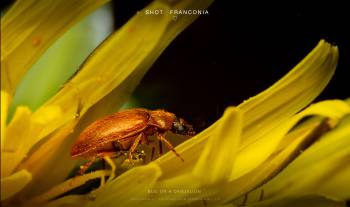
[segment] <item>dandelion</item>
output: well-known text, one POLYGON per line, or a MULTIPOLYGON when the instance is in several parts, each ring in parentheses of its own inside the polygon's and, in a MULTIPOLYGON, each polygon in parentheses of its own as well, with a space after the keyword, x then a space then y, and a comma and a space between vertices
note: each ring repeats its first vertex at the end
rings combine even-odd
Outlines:
POLYGON ((325 87, 334 73, 338 58, 338 48, 322 40, 303 60, 284 77, 266 90, 235 107, 228 107, 221 118, 207 129, 176 147, 176 151, 184 157, 185 163, 169 153, 145 165, 135 167, 105 182, 105 178, 115 173, 114 169, 99 170, 67 180, 67 176, 78 163, 69 157, 70 148, 76 137, 88 123, 120 107, 152 64, 170 42, 199 15, 178 16, 176 21, 167 13, 160 15, 145 15, 145 10, 205 10, 213 0, 195 1, 178 1, 156 0, 134 16, 122 27, 101 44, 84 63, 79 71, 49 100, 34 111, 25 106, 18 106, 13 117, 7 124, 8 109, 17 86, 24 74, 48 47, 71 25, 107 1, 82 1, 54 2, 29 0, 16 2, 2 20, 1 87, 1 201, 6 206, 204 206, 274 206, 283 205, 292 202, 340 205, 350 197, 346 188, 350 183, 348 162, 350 158, 349 102, 338 100, 330 100, 317 103, 306 108, 325 87), (83 195, 66 193, 97 177, 102 181, 99 188, 83 195), (57 16, 63 12, 67 14, 48 24, 47 15, 57 16))

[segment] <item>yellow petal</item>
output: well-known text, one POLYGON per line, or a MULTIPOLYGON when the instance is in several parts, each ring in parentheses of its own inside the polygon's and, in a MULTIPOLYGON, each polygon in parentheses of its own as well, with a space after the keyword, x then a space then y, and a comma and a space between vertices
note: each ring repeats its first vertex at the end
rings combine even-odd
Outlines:
POLYGON ((193 174, 203 180, 203 182, 209 185, 211 184, 220 183, 229 179, 231 175, 233 166, 227 163, 234 163, 239 144, 242 127, 242 116, 239 110, 233 107, 226 109, 222 119, 226 120, 218 128, 213 135, 208 141, 205 146, 196 165, 193 170, 193 174))
MULTIPOLYGON (((321 120, 317 119, 306 123, 305 126, 296 129, 284 137, 284 142, 281 143, 282 147, 275 147, 275 150, 266 154, 270 154, 269 158, 258 166, 249 170, 247 174, 236 176, 236 179, 232 181, 232 187, 234 184, 242 186, 235 193, 227 191, 228 194, 232 193, 230 198, 232 199, 253 189, 264 181, 268 179, 275 174, 288 163, 288 160, 292 159, 298 154, 293 154, 293 151, 298 150, 303 150, 302 146, 306 143, 311 140, 311 144, 316 135, 317 138, 324 133, 323 126, 321 120), (319 126, 314 124, 321 123, 319 126)), ((350 107, 345 102, 337 100, 330 101, 325 101, 313 105, 296 115, 287 123, 279 127, 286 132, 291 128, 290 124, 296 123, 303 118, 312 115, 320 115, 328 118, 333 121, 338 120, 350 113, 350 107)), ((236 168, 235 169, 241 167, 237 164, 244 165, 251 165, 250 162, 244 162, 243 161, 245 157, 239 153, 237 157, 237 161, 235 164, 236 168)), ((253 194, 249 194, 248 198, 248 202, 256 201, 259 197, 261 189, 256 189, 253 194)), ((265 146, 262 144, 256 149, 251 149, 252 153, 261 154, 265 146)), ((282 136, 278 133, 272 135, 267 137, 275 140, 278 136, 282 136)), ((282 188, 289 189, 290 187, 290 183, 286 181, 282 188)), ((278 191, 275 191, 275 196, 278 192, 278 195, 283 195, 278 191)), ((302 173, 299 178, 305 180, 302 173)), ((263 188, 265 196, 267 195, 265 187, 263 188)), ((309 150, 313 149, 313 146, 319 143, 315 143, 309 150)), ((328 123, 327 127, 332 127, 328 123)), ((297 170, 292 172, 293 175, 297 170)), ((247 157, 250 161, 251 157, 247 157)), ((294 162, 290 165, 292 166, 294 162)))
POLYGON ((321 140, 313 145, 304 152, 283 171, 278 176, 262 187, 265 192, 266 198, 278 198, 282 196, 297 196, 309 193, 316 193, 321 194, 342 200, 350 199, 350 190, 349 192, 350 178, 349 176, 350 170, 349 162, 350 158, 350 116, 346 116, 336 128, 323 136, 321 140))
POLYGON ((299 207, 346 207, 346 203, 342 201, 337 201, 330 198, 325 197, 318 195, 306 195, 308 196, 294 197, 288 197, 277 200, 272 200, 260 202, 251 205, 247 205, 247 207, 299 207))
MULTIPOLYGON (((46 204, 45 207, 74 207, 81 206, 86 203, 93 198, 90 198, 84 195, 70 195, 60 198, 57 199, 46 204)), ((33 207, 34 207, 38 206, 34 204, 33 207)))
POLYGON ((67 177, 67 172, 61 169, 67 168, 71 170, 77 160, 72 159, 69 153, 62 153, 62 146, 66 147, 69 151, 70 147, 67 143, 71 144, 71 141, 66 137, 71 134, 79 119, 76 119, 61 128, 48 137, 48 140, 37 149, 35 151, 31 156, 18 166, 18 169, 25 169, 31 172, 33 178, 31 183, 27 187, 21 191, 20 196, 23 197, 32 197, 37 195, 57 184, 67 177), (72 160, 72 165, 69 161, 62 166, 64 167, 60 167, 57 165, 59 159, 72 160))
POLYGON ((18 139, 19 137, 23 137, 27 135, 28 133, 29 128, 28 127, 28 123, 30 123, 30 119, 32 114, 31 110, 27 107, 22 106, 17 108, 13 118, 9 124, 6 129, 6 132, 11 139, 7 140, 6 140, 4 148, 8 151, 15 151, 20 147, 23 140, 18 139))
POLYGON ((37 1, 33 0, 17 1, 13 5, 1 20, 1 89, 7 90, 9 94, 13 95, 15 88, 23 76, 30 67, 51 44, 71 26, 84 16, 93 10, 104 4, 108 0, 94 0, 82 1, 78 0, 68 1, 59 1, 53 2, 42 0, 37 1))
POLYGON ((96 200, 87 204, 86 207, 113 207, 117 204, 119 206, 141 206, 144 201, 150 197, 149 191, 153 186, 155 182, 161 174, 160 168, 156 165, 152 163, 148 165, 143 167, 137 167, 130 170, 126 173, 120 176, 114 180, 110 183, 107 183, 106 187, 100 191, 98 195, 96 195, 96 200))
POLYGON ((22 170, 15 173, 10 176, 3 178, 1 178, 1 200, 4 200, 10 197, 18 192, 23 188, 30 182, 32 177, 30 173, 29 172, 25 170, 22 170))
POLYGON ((1 90, 1 130, 1 152, 3 151, 3 147, 4 147, 6 133, 5 132, 6 123, 8 111, 9 103, 10 102, 9 98, 9 94, 5 91, 1 90))
POLYGON ((104 177, 110 174, 110 171, 106 170, 100 170, 91 173, 85 174, 81 176, 77 176, 66 181, 58 185, 51 188, 50 190, 43 194, 34 198, 29 201, 27 201, 28 204, 33 205, 38 205, 46 202, 50 200, 79 186, 85 183, 90 180, 98 178, 104 177))
POLYGON ((308 143, 317 138, 320 130, 324 127, 323 122, 319 123, 312 123, 306 126, 292 132, 286 136, 286 139, 293 140, 287 147, 274 153, 266 160, 260 165, 254 169, 242 176, 229 182, 224 186, 220 189, 220 194, 223 198, 222 202, 229 202, 239 197, 252 190, 261 184, 275 175, 297 156, 300 151, 306 147, 308 143))
MULTIPOLYGON (((218 191, 212 186, 202 186, 203 179, 200 178, 189 173, 185 173, 165 180, 161 180, 157 181, 151 190, 154 192, 149 195, 150 199, 144 201, 142 205, 146 207, 159 206, 196 206, 199 201, 203 206, 202 199, 203 198, 211 196, 218 191)), ((220 186, 215 185, 216 188, 220 186)))
MULTIPOLYGON (((350 108, 345 102, 337 100, 331 101, 325 101, 314 104, 309 107, 289 120, 285 123, 281 123, 279 126, 262 136, 258 140, 251 144, 240 149, 235 163, 234 164, 234 170, 232 175, 231 180, 235 179, 241 176, 255 168, 270 156, 275 150, 277 146, 281 141, 285 134, 300 120, 304 117, 314 115, 318 115, 331 118, 333 120, 338 120, 346 114, 350 113, 350 108)), ((256 136, 261 136, 258 132, 256 136)))
POLYGON ((254 97, 244 102, 238 107, 244 112, 245 122, 243 135, 244 139, 242 147, 251 143, 260 138, 258 137, 268 132, 284 120, 286 120, 294 114, 309 104, 312 100, 318 96, 328 83, 335 71, 338 59, 338 51, 337 47, 331 45, 323 40, 321 40, 315 48, 297 65, 285 76, 268 89, 254 97))
POLYGON ((61 112, 59 107, 55 106, 48 106, 42 108, 43 114, 34 114, 30 111, 28 107, 17 107, 17 109, 14 116, 6 130, 7 135, 9 139, 5 143, 5 151, 10 153, 5 153, 4 160, 4 175, 7 175, 13 171, 22 160, 26 157, 31 146, 40 140, 35 139, 34 135, 39 134, 44 132, 49 129, 45 127, 49 122, 53 122, 61 116, 61 112))
POLYGON ((1 176, 8 176, 15 168, 17 163, 20 161, 18 156, 18 150, 24 146, 30 140, 26 139, 19 139, 24 137, 28 134, 30 129, 29 127, 31 112, 28 107, 18 107, 15 113, 13 118, 10 123, 6 129, 6 133, 8 138, 5 142, 3 148, 1 159, 1 176))
MULTIPOLYGON (((217 205, 213 205, 212 207, 240 207, 232 204, 230 202, 229 204, 225 204, 219 205, 221 204, 217 205)), ((202 203, 202 205, 203 205, 203 204, 202 203)))

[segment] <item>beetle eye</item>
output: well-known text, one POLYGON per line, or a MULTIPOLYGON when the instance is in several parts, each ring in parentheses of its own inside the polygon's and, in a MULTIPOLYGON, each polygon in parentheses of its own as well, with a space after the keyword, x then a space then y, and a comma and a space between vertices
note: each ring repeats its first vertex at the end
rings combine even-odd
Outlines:
POLYGON ((183 133, 185 131, 185 127, 181 124, 178 122, 174 122, 172 127, 172 131, 175 133, 183 133))
POLYGON ((181 125, 179 125, 177 129, 178 131, 182 132, 186 129, 181 125))

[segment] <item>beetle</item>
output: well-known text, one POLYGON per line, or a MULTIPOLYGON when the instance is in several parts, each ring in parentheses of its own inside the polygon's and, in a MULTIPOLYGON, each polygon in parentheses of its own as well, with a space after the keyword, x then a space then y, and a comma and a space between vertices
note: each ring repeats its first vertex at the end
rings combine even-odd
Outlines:
POLYGON ((149 136, 155 135, 159 142, 163 142, 178 157, 183 161, 183 159, 175 150, 171 143, 165 138, 164 134, 169 131, 178 134, 191 136, 195 134, 192 126, 188 124, 182 119, 177 117, 172 113, 161 109, 155 110, 150 110, 142 108, 138 108, 134 109, 129 109, 112 114, 96 121, 83 130, 79 137, 73 145, 71 149, 71 158, 81 157, 90 160, 81 167, 79 174, 83 174, 96 158, 102 158, 106 156, 111 157, 117 157, 120 152, 127 151, 130 163, 132 163, 132 156, 139 144, 150 144, 149 136))

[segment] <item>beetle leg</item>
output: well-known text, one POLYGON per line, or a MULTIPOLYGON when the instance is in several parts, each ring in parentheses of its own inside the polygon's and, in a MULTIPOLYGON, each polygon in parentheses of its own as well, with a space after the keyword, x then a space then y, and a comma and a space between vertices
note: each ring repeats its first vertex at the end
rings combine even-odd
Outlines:
POLYGON ((151 141, 147 144, 147 145, 151 147, 151 154, 150 161, 153 161, 155 157, 156 150, 158 146, 158 152, 157 150, 158 156, 159 157, 160 157, 162 153, 161 144, 160 146, 161 142, 159 139, 158 142, 159 140, 158 145, 157 147, 157 143, 156 144, 153 140, 151 141))
POLYGON ((132 145, 128 153, 128 158, 130 163, 133 164, 132 158, 132 154, 136 149, 136 148, 140 142, 141 140, 144 136, 144 134, 142 133, 140 133, 135 140, 132 145))
POLYGON ((151 162, 153 160, 155 151, 155 147, 153 146, 152 145, 151 158, 151 162))
POLYGON ((162 144, 161 140, 158 141, 159 149, 159 155, 160 157, 163 153, 162 144))
POLYGON ((80 166, 79 175, 83 175, 85 172, 92 164, 96 159, 96 157, 93 157, 84 164, 80 166))
POLYGON ((107 181, 108 182, 112 180, 115 176, 116 165, 115 164, 112 159, 108 156, 104 156, 103 159, 110 165, 111 169, 111 173, 107 181))
POLYGON ((156 148, 157 147, 155 141, 153 140, 147 140, 147 142, 145 144, 149 146, 150 146, 151 150, 151 154, 150 161, 153 161, 154 159, 156 148))
POLYGON ((159 134, 161 133, 156 133, 156 137, 161 141, 165 143, 170 150, 174 152, 176 156, 180 158, 182 162, 183 161, 184 163, 184 160, 176 151, 172 145, 164 136, 165 135, 159 134))

